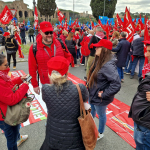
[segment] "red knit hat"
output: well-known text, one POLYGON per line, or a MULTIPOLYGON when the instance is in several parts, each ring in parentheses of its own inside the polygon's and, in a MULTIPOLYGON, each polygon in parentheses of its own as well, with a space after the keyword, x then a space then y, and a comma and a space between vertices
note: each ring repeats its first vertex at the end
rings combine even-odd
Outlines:
POLYGON ((11 34, 9 32, 5 32, 3 35, 3 36, 7 36, 11 34))
POLYGON ((105 39, 101 39, 98 43, 95 44, 91 44, 90 48, 94 47, 92 46, 97 47, 104 47, 110 50, 112 50, 113 45, 111 41, 105 39))
POLYGON ((43 31, 41 32, 53 31, 53 28, 50 22, 45 21, 40 23, 40 29, 43 31))
POLYGON ((56 71, 60 73, 62 76, 66 74, 69 69, 69 64, 68 60, 64 57, 60 56, 56 56, 52 58, 48 61, 47 65, 49 70, 49 75, 51 75, 52 71, 56 71))

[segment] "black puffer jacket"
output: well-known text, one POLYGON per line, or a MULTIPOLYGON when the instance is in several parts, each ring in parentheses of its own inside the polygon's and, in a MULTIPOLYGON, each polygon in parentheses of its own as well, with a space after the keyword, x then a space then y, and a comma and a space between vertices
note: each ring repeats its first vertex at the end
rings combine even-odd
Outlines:
POLYGON ((65 41, 65 45, 66 44, 68 49, 71 54, 76 53, 75 50, 76 43, 73 39, 69 40, 66 39, 65 41))
POLYGON ((107 105, 113 101, 114 97, 115 94, 120 90, 121 86, 121 84, 119 76, 116 65, 116 60, 113 56, 113 58, 105 64, 104 65, 99 71, 97 77, 97 84, 93 84, 95 85, 93 87, 89 89, 90 101, 91 104, 104 106, 107 105), (102 98, 98 97, 98 95, 99 91, 103 91, 102 98))
MULTIPOLYGON (((76 87, 71 81, 67 81, 63 86, 63 90, 61 92, 57 92, 55 85, 51 85, 51 86, 47 84, 43 85, 42 90, 42 95, 43 99, 45 102, 48 110, 48 114, 46 130, 46 138, 45 140, 51 148, 55 149, 64 150, 85 150, 82 139, 81 131, 80 126, 77 119, 80 115, 79 95, 76 87)), ((88 92, 86 88, 83 84, 79 84, 82 93, 83 99, 83 101, 88 101, 88 92)))
POLYGON ((133 56, 142 56, 143 58, 144 54, 144 45, 143 40, 144 42, 144 37, 140 37, 142 38, 139 38, 133 41, 132 49, 133 51, 133 56))

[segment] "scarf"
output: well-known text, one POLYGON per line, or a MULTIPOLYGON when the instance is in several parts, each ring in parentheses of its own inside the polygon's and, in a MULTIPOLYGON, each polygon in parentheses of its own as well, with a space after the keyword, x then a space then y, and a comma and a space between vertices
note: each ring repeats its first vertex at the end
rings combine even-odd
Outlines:
POLYGON ((3 80, 7 82, 11 82, 11 79, 8 75, 9 70, 10 72, 10 68, 5 69, 7 70, 0 70, 0 76, 3 80))
POLYGON ((105 36, 103 32, 98 32, 94 35, 100 39, 103 39, 105 36))

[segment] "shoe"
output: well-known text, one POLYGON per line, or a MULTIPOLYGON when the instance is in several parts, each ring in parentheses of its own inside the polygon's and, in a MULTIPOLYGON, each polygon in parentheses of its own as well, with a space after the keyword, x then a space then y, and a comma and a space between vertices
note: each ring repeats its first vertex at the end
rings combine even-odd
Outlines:
POLYGON ((74 67, 79 67, 79 65, 75 65, 74 67))
POLYGON ((80 63, 81 66, 84 66, 84 64, 80 63))
POLYGON ((84 77, 84 81, 87 81, 87 77, 84 77))
POLYGON ((19 147, 22 143, 28 139, 28 135, 20 135, 20 139, 21 140, 17 141, 17 146, 19 147))
POLYGON ((124 79, 121 79, 121 82, 124 83, 124 79))
POLYGON ((130 72, 126 72, 127 75, 132 74, 130 72))
POLYGON ((16 70, 16 66, 15 67, 14 65, 13 70, 16 70))
POLYGON ((134 77, 135 76, 130 76, 130 79, 133 79, 134 77))
POLYGON ((97 141, 103 138, 104 136, 104 134, 100 134, 99 132, 98 136, 97 141))

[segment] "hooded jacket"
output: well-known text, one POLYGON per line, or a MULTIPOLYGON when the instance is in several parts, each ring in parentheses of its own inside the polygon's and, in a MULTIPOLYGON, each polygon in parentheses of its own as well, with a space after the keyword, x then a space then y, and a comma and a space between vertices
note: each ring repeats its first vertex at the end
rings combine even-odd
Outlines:
POLYGON ((94 105, 99 105, 103 106, 107 105, 113 101, 114 97, 115 94, 118 93, 121 87, 121 84, 119 76, 116 65, 116 60, 113 56, 113 58, 105 64, 104 65, 99 71, 97 77, 97 85, 95 82, 92 88, 89 88, 89 91, 90 103, 94 105), (99 91, 103 91, 101 99, 98 95, 99 91))

